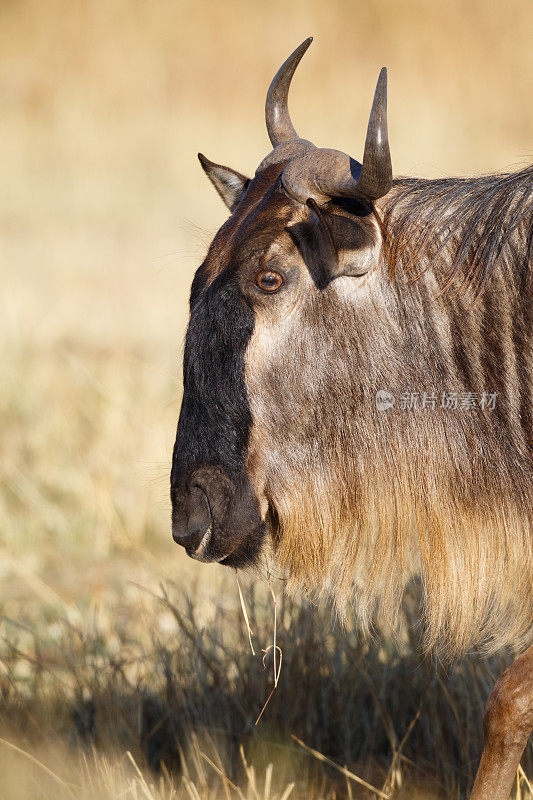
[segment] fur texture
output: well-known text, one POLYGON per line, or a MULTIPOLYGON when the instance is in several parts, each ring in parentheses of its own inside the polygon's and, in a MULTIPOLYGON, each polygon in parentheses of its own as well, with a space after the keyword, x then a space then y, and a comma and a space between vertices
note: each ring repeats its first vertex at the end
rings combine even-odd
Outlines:
MULTIPOLYGON (((533 617, 533 428, 533 319, 531 289, 531 168, 515 175, 470 180, 428 181, 400 180, 380 208, 387 236, 374 270, 364 278, 338 278, 317 291, 309 270, 301 264, 299 300, 290 309, 281 305, 255 309, 255 328, 246 352, 246 384, 253 420, 248 453, 248 470, 258 495, 267 499, 276 559, 286 571, 290 587, 315 596, 330 596, 340 613, 352 602, 363 628, 369 629, 375 615, 394 629, 405 584, 417 573, 423 577, 427 643, 455 656, 478 644, 488 652, 509 644, 520 647, 531 640, 533 617), (376 407, 376 392, 386 390, 397 399, 393 407, 380 412, 376 407), (456 393, 458 408, 442 408, 442 397, 456 393), (418 408, 402 408, 402 398, 417 393, 418 408), (494 409, 481 407, 482 397, 496 394, 494 409), (474 293, 452 291, 456 280, 474 293), (467 407, 469 393, 476 393, 476 407, 467 407), (422 408, 423 396, 436 399, 422 408)), ((293 241, 281 239, 287 262, 302 260, 293 241)))
POLYGON ((284 162, 258 171, 227 223, 218 232, 194 280, 191 296, 191 325, 187 339, 184 401, 175 450, 172 491, 176 531, 196 529, 198 513, 207 527, 205 497, 209 500, 211 541, 201 557, 237 566, 254 561, 267 570, 280 565, 292 590, 331 599, 340 615, 352 603, 363 629, 370 630, 375 617, 394 630, 406 582, 419 574, 423 580, 426 643, 453 657, 478 644, 490 652, 506 645, 525 646, 533 633, 533 441, 532 168, 509 176, 431 181, 400 179, 377 208, 335 199, 318 214, 285 194, 279 179, 284 162), (278 271, 284 280, 278 293, 266 294, 257 287, 257 274, 263 269, 278 271), (183 499, 199 484, 203 509, 186 508, 183 499), (390 408, 377 408, 377 393, 386 391, 395 399, 390 408), (207 467, 211 479, 197 482, 207 467), (216 502, 223 485, 226 502, 216 502))

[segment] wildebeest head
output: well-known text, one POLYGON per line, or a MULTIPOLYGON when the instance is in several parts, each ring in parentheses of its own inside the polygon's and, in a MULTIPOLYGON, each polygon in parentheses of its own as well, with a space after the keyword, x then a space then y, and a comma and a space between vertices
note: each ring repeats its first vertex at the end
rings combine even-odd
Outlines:
POLYGON ((239 566, 257 560, 267 540, 278 549, 291 517, 293 522, 312 493, 320 496, 338 445, 354 421, 354 409, 361 400, 360 381, 353 363, 338 354, 359 350, 350 325, 344 324, 343 315, 353 316, 360 305, 360 326, 367 326, 365 307, 372 303, 372 277, 381 246, 381 232, 373 202, 388 193, 392 183, 386 116, 386 70, 380 74, 372 107, 362 164, 338 151, 319 149, 296 134, 288 114, 287 97, 292 75, 312 39, 307 39, 285 62, 270 85, 266 103, 266 123, 274 150, 261 163, 253 179, 199 156, 202 166, 232 214, 217 233, 193 281, 184 360, 184 392, 174 451, 171 481, 173 537, 193 558, 239 566))

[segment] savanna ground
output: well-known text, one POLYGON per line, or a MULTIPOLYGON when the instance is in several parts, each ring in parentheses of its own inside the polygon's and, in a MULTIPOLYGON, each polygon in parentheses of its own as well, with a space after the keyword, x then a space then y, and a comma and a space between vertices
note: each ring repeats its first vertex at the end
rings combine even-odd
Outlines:
MULTIPOLYGON (((390 67, 390 134, 397 173, 435 175, 511 168, 529 161, 533 111, 530 98, 532 6, 525 2, 368 2, 215 3, 160 0, 4 0, 0 5, 1 185, 0 450, 0 798, 110 798, 313 800, 352 797, 460 798, 472 780, 481 747, 481 707, 509 653, 485 662, 473 655, 457 666, 436 665, 417 650, 416 586, 406 602, 404 634, 397 648, 379 638, 369 643, 334 624, 328 611, 283 598, 282 581, 273 580, 277 619, 276 638, 283 655, 278 685, 258 725, 254 724, 273 686, 274 601, 268 584, 241 579, 257 654, 252 656, 233 572, 188 561, 169 535, 168 471, 180 393, 179 364, 190 278, 225 211, 196 164, 196 150, 250 173, 268 149, 263 121, 264 94, 275 67, 309 33, 317 37, 295 81, 291 107, 297 128, 316 142, 360 154, 377 68, 390 67), (344 774, 299 744, 291 735, 348 770, 344 774), (355 775, 380 790, 381 796, 362 786, 355 775)), ((533 753, 530 743, 514 796, 532 798, 533 753)))

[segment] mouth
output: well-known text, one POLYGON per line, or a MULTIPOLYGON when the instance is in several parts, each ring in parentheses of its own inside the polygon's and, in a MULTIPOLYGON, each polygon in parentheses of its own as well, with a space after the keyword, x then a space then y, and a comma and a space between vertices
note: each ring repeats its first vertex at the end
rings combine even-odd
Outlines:
POLYGON ((188 557, 201 563, 218 563, 236 568, 252 566, 260 560, 267 532, 272 528, 272 505, 263 520, 259 512, 259 505, 254 496, 240 496, 230 509, 222 509, 224 513, 216 515, 218 506, 212 507, 213 498, 218 501, 216 490, 211 487, 211 501, 206 492, 199 484, 194 484, 195 495, 190 503, 190 496, 186 494, 185 499, 178 495, 173 501, 172 534, 175 542, 183 547, 188 557))
POLYGON ((210 524, 196 548, 186 548, 186 552, 189 557, 200 562, 209 562, 222 560, 223 556, 219 559, 208 557, 206 553, 212 536, 212 524, 210 524))
POLYGON ((194 560, 205 563, 219 563, 223 565, 238 568, 251 565, 257 561, 262 547, 265 531, 265 526, 262 522, 257 528, 252 531, 241 541, 228 551, 222 553, 213 539, 212 524, 206 531, 199 544, 194 548, 185 548, 187 555, 194 560))

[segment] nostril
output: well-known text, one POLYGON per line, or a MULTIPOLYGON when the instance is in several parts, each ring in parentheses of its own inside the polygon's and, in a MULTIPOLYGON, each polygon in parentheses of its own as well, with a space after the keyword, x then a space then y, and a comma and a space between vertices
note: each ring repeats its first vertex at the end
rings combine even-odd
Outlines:
POLYGON ((201 487, 196 486, 191 488, 190 499, 190 510, 187 528, 187 532, 190 537, 197 536, 203 536, 211 523, 211 514, 208 499, 206 494, 201 487))
POLYGON ((174 541, 190 550, 195 550, 200 544, 211 523, 211 514, 207 496, 201 487, 196 485, 191 487, 188 495, 179 513, 174 514, 172 533, 174 541))

